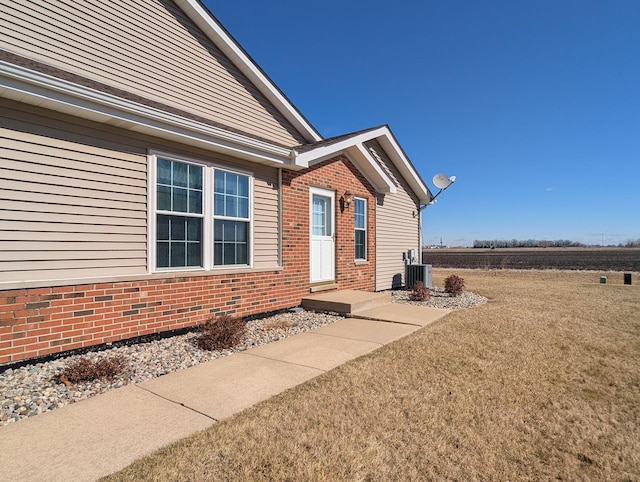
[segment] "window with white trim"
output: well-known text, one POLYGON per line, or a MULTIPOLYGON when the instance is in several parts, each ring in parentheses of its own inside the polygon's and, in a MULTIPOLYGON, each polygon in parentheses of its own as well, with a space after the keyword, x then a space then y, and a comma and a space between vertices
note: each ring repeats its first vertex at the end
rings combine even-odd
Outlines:
POLYGON ((248 176, 228 172, 217 169, 214 173, 214 265, 247 265, 249 256, 249 180, 248 176))
POLYGON ((366 260, 366 199, 358 198, 354 198, 354 219, 355 237, 354 235, 355 243, 355 260, 366 260))
POLYGON ((252 179, 250 175, 202 164, 158 157, 156 161, 155 269, 200 268, 208 269, 233 266, 249 266, 251 255, 250 235, 251 231, 251 189, 252 179))
POLYGON ((162 159, 157 160, 157 185, 156 238, 156 268, 193 267, 202 267, 202 247, 203 207, 203 167, 196 165, 162 159))

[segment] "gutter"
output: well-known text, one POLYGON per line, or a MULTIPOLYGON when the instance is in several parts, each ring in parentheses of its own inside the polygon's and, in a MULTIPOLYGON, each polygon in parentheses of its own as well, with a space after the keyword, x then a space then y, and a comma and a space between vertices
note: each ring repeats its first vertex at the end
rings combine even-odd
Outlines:
POLYGON ((57 111, 78 117, 159 137, 224 153, 256 162, 277 167, 289 166, 296 160, 293 151, 289 148, 276 145, 177 114, 146 105, 89 87, 81 85, 4 61, 0 61, 0 95, 3 97, 57 111))

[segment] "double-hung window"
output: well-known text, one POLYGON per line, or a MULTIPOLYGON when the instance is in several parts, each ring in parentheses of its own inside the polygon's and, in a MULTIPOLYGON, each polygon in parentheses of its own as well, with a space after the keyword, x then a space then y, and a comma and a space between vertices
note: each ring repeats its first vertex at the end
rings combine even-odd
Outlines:
POLYGON ((251 222, 250 210, 251 176, 211 166, 157 157, 156 163, 155 269, 196 268, 210 269, 229 266, 250 266, 250 244, 251 222))
POLYGON ((156 268, 192 267, 203 267, 203 246, 202 242, 203 220, 203 166, 162 159, 157 160, 157 186, 156 237, 156 268))
POLYGON ((355 234, 354 238, 355 240, 355 260, 366 260, 366 200, 361 198, 354 198, 354 222, 355 234))
POLYGON ((249 251, 249 178, 246 176, 220 170, 216 170, 214 174, 214 265, 248 265, 249 251))

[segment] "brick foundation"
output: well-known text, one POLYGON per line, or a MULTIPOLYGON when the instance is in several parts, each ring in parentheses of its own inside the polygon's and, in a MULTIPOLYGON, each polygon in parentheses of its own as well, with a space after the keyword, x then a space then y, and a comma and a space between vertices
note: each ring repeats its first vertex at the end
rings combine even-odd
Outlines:
POLYGON ((336 190, 336 201, 347 191, 367 200, 367 263, 356 264, 354 260, 354 230, 353 207, 342 210, 340 203, 336 202, 336 282, 339 289, 356 289, 373 291, 375 287, 375 194, 373 188, 349 161, 342 157, 321 163, 301 173, 283 171, 283 270, 200 276, 190 275, 178 278, 85 284, 0 291, 0 365, 61 352, 145 335, 194 326, 217 314, 228 313, 242 317, 300 305, 301 298, 309 292, 309 186, 336 190))

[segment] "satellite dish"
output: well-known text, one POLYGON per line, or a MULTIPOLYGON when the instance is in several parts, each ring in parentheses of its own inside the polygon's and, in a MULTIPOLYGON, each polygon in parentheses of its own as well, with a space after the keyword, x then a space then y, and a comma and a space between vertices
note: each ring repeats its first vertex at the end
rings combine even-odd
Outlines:
POLYGON ((442 190, 443 190, 450 186, 455 180, 455 176, 449 177, 444 174, 440 173, 435 175, 432 180, 433 184, 438 188, 442 190))

